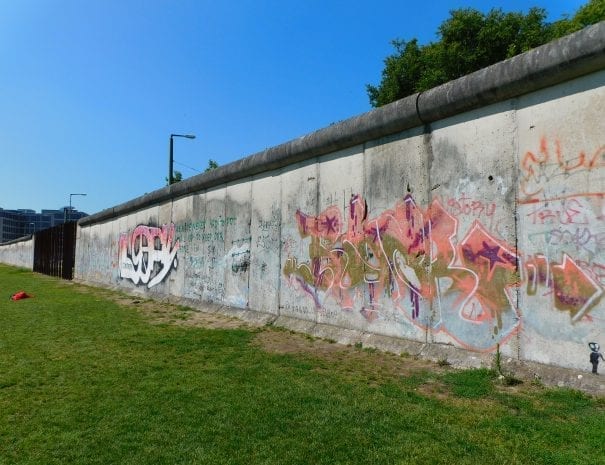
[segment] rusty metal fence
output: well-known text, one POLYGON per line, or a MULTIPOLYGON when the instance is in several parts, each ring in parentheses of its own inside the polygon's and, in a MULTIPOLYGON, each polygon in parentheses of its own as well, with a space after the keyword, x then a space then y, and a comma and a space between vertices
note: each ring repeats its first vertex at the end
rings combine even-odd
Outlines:
POLYGON ((75 260, 76 228, 77 224, 75 221, 63 224, 35 233, 33 271, 70 280, 73 278, 73 272, 75 260))

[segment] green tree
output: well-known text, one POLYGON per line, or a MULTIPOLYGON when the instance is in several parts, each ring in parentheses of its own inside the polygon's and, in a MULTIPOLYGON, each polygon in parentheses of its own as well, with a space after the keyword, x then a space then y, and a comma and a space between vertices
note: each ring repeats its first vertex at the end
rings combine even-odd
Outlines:
POLYGON ((217 162, 215 160, 211 159, 209 159, 207 168, 203 171, 206 172, 208 172, 214 170, 219 166, 217 162))
POLYGON ((590 0, 587 4, 580 8, 572 18, 564 18, 551 24, 546 22, 546 10, 539 8, 532 8, 525 14, 518 12, 504 12, 500 9, 492 9, 487 14, 471 8, 457 9, 450 12, 450 16, 438 28, 438 41, 421 46, 415 38, 409 41, 399 40, 391 41, 396 51, 385 59, 381 82, 378 86, 366 85, 371 106, 378 107, 415 93, 423 91, 531 49, 549 41, 605 19, 605 0, 590 0))
POLYGON ((585 27, 601 21, 605 19, 605 0, 591 0, 585 5, 579 8, 575 15, 571 18, 564 18, 552 24, 551 33, 552 38, 557 38, 579 30, 585 27))

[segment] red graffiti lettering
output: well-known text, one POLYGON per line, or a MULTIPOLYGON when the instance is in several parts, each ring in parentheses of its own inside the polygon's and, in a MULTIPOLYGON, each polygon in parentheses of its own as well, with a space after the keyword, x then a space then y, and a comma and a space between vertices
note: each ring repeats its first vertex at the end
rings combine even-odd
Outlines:
POLYGON ((520 184, 521 193, 526 196, 520 203, 528 203, 539 200, 544 191, 544 185, 557 176, 567 175, 583 171, 591 171, 605 166, 605 145, 598 147, 591 156, 582 150, 574 159, 565 157, 559 141, 555 139, 554 146, 554 155, 545 137, 542 137, 539 150, 535 152, 527 151, 521 162, 521 170, 522 176, 520 184))
POLYGON ((530 213, 525 216, 530 218, 533 224, 559 224, 563 225, 576 224, 589 224, 588 218, 584 210, 584 206, 575 198, 561 200, 561 208, 550 208, 545 205, 535 205, 530 213))

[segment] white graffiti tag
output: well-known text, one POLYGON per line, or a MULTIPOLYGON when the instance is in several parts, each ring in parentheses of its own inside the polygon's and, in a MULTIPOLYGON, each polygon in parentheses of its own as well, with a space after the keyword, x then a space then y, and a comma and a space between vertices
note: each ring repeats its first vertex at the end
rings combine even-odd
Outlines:
POLYGON ((177 268, 178 262, 176 256, 179 246, 179 241, 174 242, 175 236, 175 224, 164 225, 160 228, 141 225, 137 226, 132 232, 120 234, 119 243, 119 278, 132 280, 134 284, 146 284, 150 288, 162 282, 170 271, 172 267, 177 268))

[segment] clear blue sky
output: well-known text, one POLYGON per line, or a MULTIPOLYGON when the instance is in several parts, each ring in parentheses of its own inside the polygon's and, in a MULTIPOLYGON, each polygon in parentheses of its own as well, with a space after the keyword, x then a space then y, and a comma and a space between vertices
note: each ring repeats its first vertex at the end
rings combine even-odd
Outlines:
POLYGON ((169 133, 194 133, 196 140, 175 139, 175 166, 186 178, 197 174, 185 166, 204 170, 210 157, 223 165, 371 109, 364 85, 379 83, 384 58, 392 52, 390 40, 418 38, 422 44, 434 40, 437 28, 451 9, 471 6, 485 11, 497 6, 509 11, 526 11, 531 6, 546 7, 551 21, 575 12, 586 1, 515 0, 497 3, 469 0, 398 1, 268 0, 211 1, 207 0, 0 0, 0 207, 7 209, 26 208, 61 208, 69 203, 69 193, 86 193, 87 197, 72 197, 75 208, 93 213, 162 187, 167 174, 169 133))

